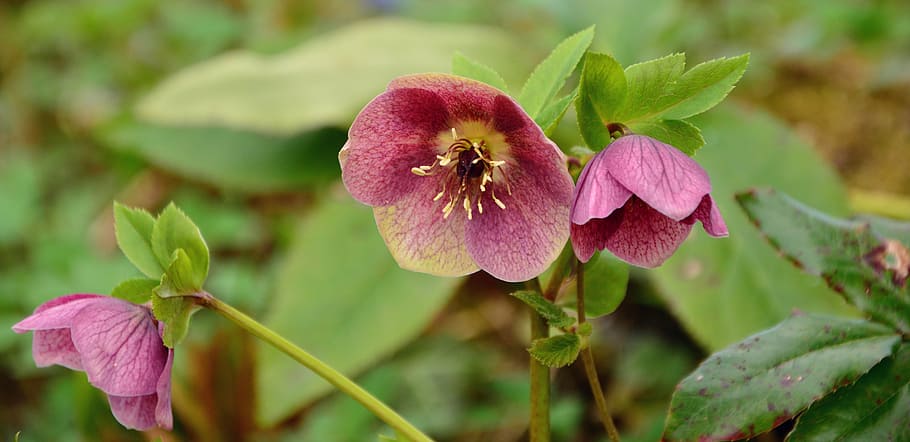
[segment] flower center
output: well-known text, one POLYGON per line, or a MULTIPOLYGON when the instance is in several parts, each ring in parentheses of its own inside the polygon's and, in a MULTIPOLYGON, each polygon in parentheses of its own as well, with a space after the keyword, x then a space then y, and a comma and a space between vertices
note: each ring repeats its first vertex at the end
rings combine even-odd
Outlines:
MULTIPOLYGON (((452 128, 453 142, 442 156, 438 154, 433 164, 411 168, 412 173, 421 176, 428 176, 442 174, 442 189, 432 200, 437 201, 445 197, 449 199, 441 211, 446 219, 460 201, 470 221, 473 217, 473 211, 476 206, 478 213, 483 214, 482 200, 485 194, 501 209, 505 209, 505 204, 495 196, 495 191, 486 185, 493 182, 496 170, 505 177, 502 167, 506 162, 494 160, 484 140, 478 139, 459 138, 456 130, 452 128)), ((511 190, 506 180, 506 191, 511 195, 511 190)))

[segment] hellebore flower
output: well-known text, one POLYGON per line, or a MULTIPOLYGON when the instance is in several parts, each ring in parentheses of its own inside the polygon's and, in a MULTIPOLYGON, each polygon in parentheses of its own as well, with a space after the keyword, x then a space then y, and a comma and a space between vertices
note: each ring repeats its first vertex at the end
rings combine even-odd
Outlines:
POLYGON ((539 275, 557 257, 568 236, 568 217, 573 185, 562 153, 515 101, 497 89, 470 79, 444 74, 420 74, 397 78, 359 113, 349 130, 349 139, 339 154, 344 184, 354 198, 372 207, 379 231, 395 259, 402 268, 444 276, 461 276, 482 269, 504 281, 523 281, 539 275))
POLYGON ((711 186, 707 173, 693 160, 676 148, 646 136, 628 135, 619 138, 594 157, 580 174, 575 191, 571 214, 571 239, 577 258, 586 263, 597 250, 607 249, 619 258, 629 263, 644 267, 656 267, 670 257, 686 238, 696 220, 700 221, 708 234, 717 237, 728 236, 728 230, 710 194, 711 186))
POLYGON ((157 426, 170 430, 173 425, 170 399, 171 373, 173 350, 164 346, 160 335, 163 324, 156 324, 149 308, 112 297, 88 294, 76 294, 57 298, 40 305, 33 314, 11 327, 17 333, 33 332, 33 357, 37 366, 42 367, 58 364, 71 369, 86 372, 89 382, 107 394, 112 412, 116 419, 127 428, 145 430, 157 426))

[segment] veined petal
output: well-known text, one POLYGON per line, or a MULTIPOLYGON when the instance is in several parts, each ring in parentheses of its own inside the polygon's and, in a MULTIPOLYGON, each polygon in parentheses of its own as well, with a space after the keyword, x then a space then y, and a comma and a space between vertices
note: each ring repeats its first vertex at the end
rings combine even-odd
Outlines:
POLYGON ((156 385, 157 402, 155 408, 155 420, 158 426, 168 430, 173 429, 173 418, 171 406, 171 375, 174 353, 173 349, 168 349, 167 359, 164 367, 156 385))
POLYGON ((706 232, 710 235, 716 237, 725 237, 729 235, 727 227, 713 199, 710 195, 705 195, 695 212, 683 221, 690 224, 694 224, 695 220, 701 221, 706 232))
POLYGON ((150 312, 147 308, 114 298, 105 297, 94 301, 92 305, 82 310, 74 317, 71 332, 74 345, 82 356, 82 363, 90 383, 111 396, 139 396, 155 393, 158 380, 167 360, 167 349, 163 344, 150 312))
POLYGON ((639 198, 659 212, 676 221, 681 221, 693 213, 700 203, 703 197, 712 191, 708 175, 699 164, 677 149, 646 136, 638 135, 629 135, 621 137, 612 143, 603 153, 605 163, 609 169, 610 175, 639 198))
POLYGON ((627 204, 621 209, 623 211, 621 223, 605 241, 605 248, 609 250, 619 258, 633 265, 650 268, 658 266, 668 259, 686 238, 692 228, 691 224, 675 221, 655 210, 638 198, 631 198, 627 204))
POLYGON ((157 394, 151 394, 139 396, 120 396, 108 395, 109 404, 113 415, 124 427, 141 431, 150 429, 156 427, 155 411, 157 399, 157 394))
POLYGON ((46 330, 68 328, 72 325, 73 318, 84 308, 98 298, 106 298, 100 295, 82 294, 74 294, 53 299, 37 307, 34 313, 13 326, 12 329, 17 333, 24 333, 28 331, 39 330, 46 330))
POLYGON ((73 344, 70 331, 67 327, 62 329, 36 330, 33 337, 32 350, 33 359, 38 367, 44 367, 56 364, 75 370, 83 370, 82 360, 81 356, 73 344))
POLYGON ((441 276, 461 276, 475 272, 478 268, 469 255, 464 242, 465 215, 460 212, 461 206, 457 206, 449 217, 443 218, 443 207, 449 202, 444 198, 434 201, 433 199, 440 190, 441 182, 428 176, 416 183, 416 190, 397 201, 394 205, 374 208, 374 216, 380 233, 399 266, 405 269, 441 276))
POLYGON ((405 88, 387 91, 373 99, 358 115, 349 131, 349 139, 339 154, 344 184, 353 197, 362 203, 374 206, 389 205, 413 191, 420 177, 411 172, 411 168, 432 164, 448 144, 440 139, 440 135, 451 137, 450 132, 451 127, 445 103, 437 94, 427 90, 405 88))
POLYGON ((571 218, 572 224, 583 225, 594 219, 605 218, 625 204, 633 194, 624 187, 610 175, 607 167, 604 163, 604 156, 602 151, 589 161, 579 176, 573 195, 571 218))
POLYGON ((607 241, 615 232, 622 222, 623 210, 616 210, 609 216, 605 218, 594 218, 589 220, 583 224, 572 224, 570 231, 572 246, 576 256, 581 262, 587 263, 595 253, 606 248, 607 241))
POLYGON ((494 115, 493 102, 496 97, 507 97, 505 93, 493 87, 481 82, 463 77, 448 74, 436 73, 425 73, 398 77, 389 84, 388 89, 393 90, 411 88, 417 88, 435 93, 443 102, 450 118, 449 123, 453 128, 459 122, 479 121, 484 122, 491 121, 494 115))

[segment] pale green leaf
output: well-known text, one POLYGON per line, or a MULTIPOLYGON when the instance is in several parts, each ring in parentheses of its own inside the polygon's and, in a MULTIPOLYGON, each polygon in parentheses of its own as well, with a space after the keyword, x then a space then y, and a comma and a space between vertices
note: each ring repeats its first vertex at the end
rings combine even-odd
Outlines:
POLYGON ((581 339, 577 334, 571 333, 568 333, 559 335, 535 340, 532 345, 528 350, 533 357, 542 364, 552 368, 562 367, 570 364, 576 360, 581 349, 581 339))
POLYGON ((159 286, 160 282, 158 280, 145 278, 137 278, 124 281, 117 285, 111 292, 111 296, 122 299, 137 304, 142 304, 147 302, 151 299, 154 289, 159 286))
POLYGON ((663 109, 658 105, 665 95, 668 86, 677 81, 683 74, 685 67, 686 54, 678 53, 656 59, 632 65, 625 69, 625 77, 628 86, 624 101, 619 110, 612 116, 615 122, 627 123, 643 117, 656 117, 659 110, 663 109))
POLYGON ((532 308, 542 317, 547 320, 548 324, 552 327, 559 328, 564 328, 574 324, 575 320, 567 315, 560 307, 549 301, 540 294, 534 291, 518 291, 510 294, 517 298, 532 308))
POLYGON ((479 81, 494 87, 508 94, 508 88, 506 83, 500 74, 493 69, 477 61, 471 59, 467 57, 460 52, 456 52, 453 57, 452 64, 452 72, 453 74, 469 78, 479 81))
MULTIPOLYGON (((194 223, 179 209, 172 202, 160 213, 152 231, 151 240, 152 248, 160 264, 169 268, 175 259, 175 253, 181 248, 189 260, 185 263, 181 262, 176 270, 182 271, 179 277, 180 290, 192 287, 197 289, 202 288, 208 273, 209 265, 209 252, 201 233, 194 223), (190 267, 191 274, 181 274, 190 267)), ((178 275, 170 275, 171 279, 178 275)))
POLYGON ((637 134, 646 135, 673 146, 691 156, 695 154, 697 150, 706 143, 700 131, 697 127, 686 121, 682 120, 645 120, 629 124, 630 129, 637 134))
POLYGON ((542 110, 536 121, 544 131, 544 132, 549 137, 556 128, 570 106, 577 97, 578 93, 578 87, 569 94, 563 97, 553 101, 542 110))
POLYGON ((595 27, 591 26, 563 40, 534 70, 524 85, 518 97, 518 101, 529 115, 536 120, 540 113, 564 85, 566 80, 572 73, 593 39, 595 27))
POLYGON ((160 297, 169 297, 194 294, 201 291, 202 287, 199 283, 195 266, 190 258, 183 248, 178 248, 173 253, 171 263, 166 270, 161 282, 161 286, 157 292, 160 297))
POLYGON ((114 208, 115 234, 119 248, 129 260, 134 265, 144 274, 150 278, 159 279, 164 272, 165 264, 161 264, 155 255, 151 243, 151 238, 155 219, 146 210, 130 208, 115 201, 114 208))
POLYGON ((661 105, 666 109, 660 112, 661 118, 671 120, 688 118, 706 111, 718 104, 726 97, 743 75, 749 62, 749 53, 735 57, 729 58, 719 58, 702 63, 685 72, 679 80, 672 84, 668 85, 668 93, 661 101, 661 105))

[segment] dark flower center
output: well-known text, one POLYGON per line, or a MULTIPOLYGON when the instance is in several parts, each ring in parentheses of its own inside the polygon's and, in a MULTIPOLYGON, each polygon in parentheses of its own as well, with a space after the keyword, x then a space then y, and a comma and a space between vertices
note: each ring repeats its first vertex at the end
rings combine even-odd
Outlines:
MULTIPOLYGON (((505 209, 504 203, 496 197, 493 188, 486 186, 494 181, 494 174, 498 169, 500 174, 505 175, 501 167, 506 161, 494 161, 484 140, 480 139, 459 138, 454 127, 451 132, 454 141, 443 155, 438 155, 433 164, 415 167, 410 170, 415 174, 421 176, 430 176, 442 171, 442 189, 432 200, 436 201, 448 196, 448 201, 442 210, 444 219, 448 217, 459 202, 463 206, 469 220, 473 218, 473 210, 476 206, 478 213, 483 214, 482 200, 485 194, 501 209, 505 209)), ((511 190, 506 182, 507 193, 511 194, 511 190)))

